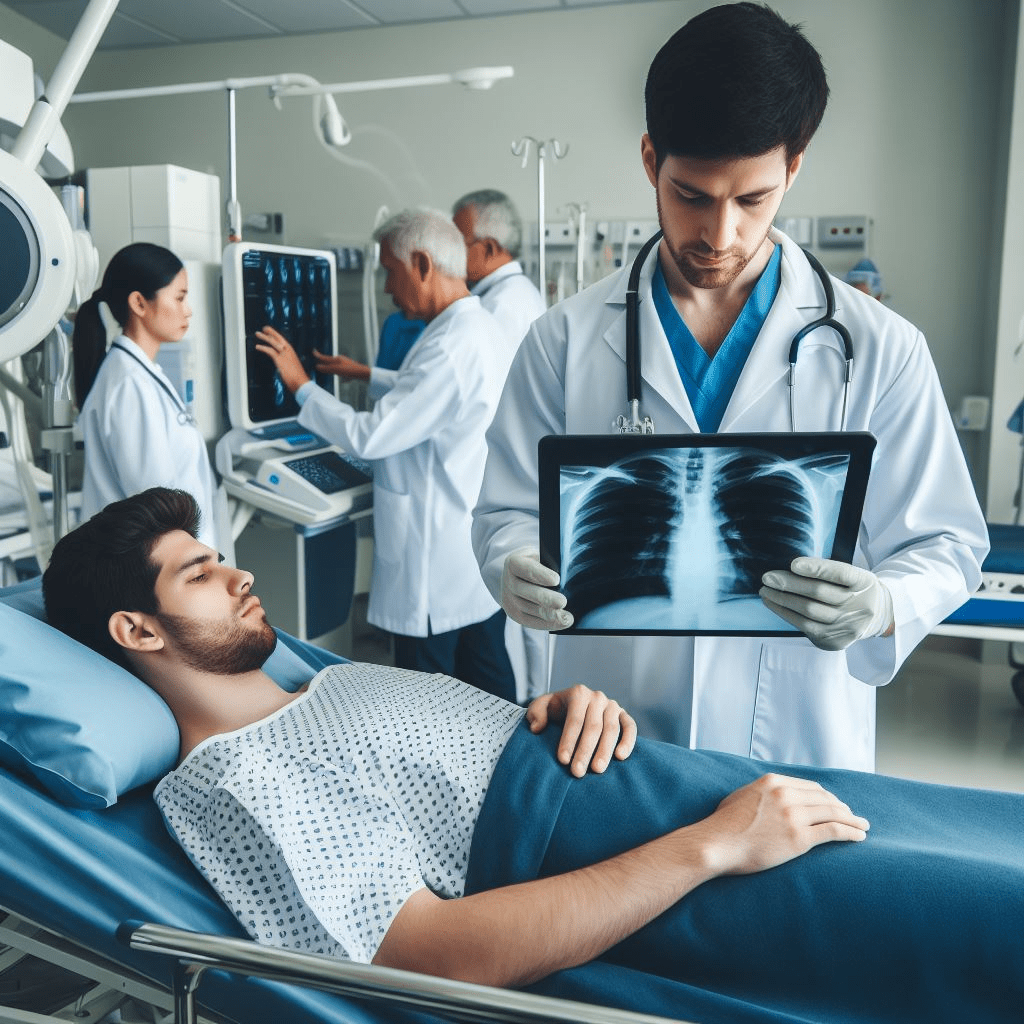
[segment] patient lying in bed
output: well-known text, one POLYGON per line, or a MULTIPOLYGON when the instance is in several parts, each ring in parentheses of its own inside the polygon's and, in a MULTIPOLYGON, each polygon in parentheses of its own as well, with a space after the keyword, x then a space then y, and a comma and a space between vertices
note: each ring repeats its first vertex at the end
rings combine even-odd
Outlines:
POLYGON ((173 833, 253 937, 263 942, 500 985, 513 985, 677 1017, 699 1004, 703 1020, 1017 1020, 1024 1001, 1024 797, 930 786, 856 773, 788 768, 777 774, 748 759, 635 741, 633 720, 613 702, 582 687, 537 699, 526 711, 453 680, 364 664, 328 667, 297 694, 284 692, 260 670, 275 642, 247 573, 219 565, 215 554, 196 541, 196 506, 187 495, 158 488, 110 506, 59 543, 43 582, 50 622, 132 669, 166 701, 180 726, 181 764, 159 784, 155 796, 173 833), (852 809, 870 810, 872 827, 852 809))

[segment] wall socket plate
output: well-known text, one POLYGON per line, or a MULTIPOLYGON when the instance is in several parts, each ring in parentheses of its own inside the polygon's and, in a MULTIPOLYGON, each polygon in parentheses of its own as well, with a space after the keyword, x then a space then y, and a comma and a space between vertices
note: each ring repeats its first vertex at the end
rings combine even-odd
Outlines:
POLYGON ((846 248, 867 249, 869 237, 870 218, 863 216, 832 216, 817 218, 817 245, 819 249, 834 248, 846 248))

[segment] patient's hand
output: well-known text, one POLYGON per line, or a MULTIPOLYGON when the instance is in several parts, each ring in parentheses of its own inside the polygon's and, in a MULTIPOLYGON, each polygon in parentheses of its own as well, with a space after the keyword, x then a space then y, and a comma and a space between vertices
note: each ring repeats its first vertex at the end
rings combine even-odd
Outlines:
POLYGON ((557 753, 559 762, 569 767, 574 776, 583 777, 589 769, 596 773, 604 772, 613 756, 620 761, 628 758, 634 747, 637 733, 635 721, 619 704, 600 691, 594 691, 580 683, 570 688, 543 695, 530 703, 526 716, 532 732, 539 733, 552 722, 563 722, 562 734, 557 753))
POLYGON ((708 864, 716 874, 747 874, 778 866, 826 842, 864 840, 870 826, 867 820, 853 813, 849 806, 815 782, 777 774, 767 774, 726 796, 712 815, 691 827, 691 831, 708 833, 706 855, 708 864))

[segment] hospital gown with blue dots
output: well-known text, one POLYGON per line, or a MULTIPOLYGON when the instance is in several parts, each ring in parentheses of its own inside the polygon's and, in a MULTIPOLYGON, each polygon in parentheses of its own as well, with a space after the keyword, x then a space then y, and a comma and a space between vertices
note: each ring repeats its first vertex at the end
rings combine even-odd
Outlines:
POLYGON ((521 708, 449 677, 353 663, 331 666, 316 676, 305 693, 267 718, 236 731, 207 738, 158 784, 154 797, 172 834, 252 937, 264 944, 370 962, 395 916, 411 893, 424 887, 447 899, 463 895, 472 835, 497 761, 525 712, 521 708))

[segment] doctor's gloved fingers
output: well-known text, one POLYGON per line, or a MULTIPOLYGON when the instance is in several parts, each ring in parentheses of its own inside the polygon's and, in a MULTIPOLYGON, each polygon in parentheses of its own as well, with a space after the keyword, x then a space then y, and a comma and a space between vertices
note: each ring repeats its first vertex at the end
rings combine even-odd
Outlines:
POLYGON ((571 614, 563 610, 543 609, 535 603, 526 601, 504 592, 501 604, 507 615, 519 624, 529 628, 547 632, 568 628, 574 621, 571 614))
POLYGON ((557 572, 543 564, 536 549, 525 549, 510 554, 506 559, 503 569, 503 575, 510 578, 517 579, 549 588, 558 586, 560 578, 557 572))
POLYGON ((761 590, 761 598, 766 607, 799 631, 815 646, 821 650, 832 652, 844 650, 860 637, 849 616, 841 616, 830 622, 824 622, 809 618, 774 602, 765 596, 765 591, 761 590))
POLYGON ((779 595, 779 600, 784 595, 792 595, 796 598, 808 599, 825 605, 838 606, 848 599, 853 591, 847 587, 815 578, 801 576, 786 570, 773 570, 763 575, 762 584, 779 595))
POLYGON ((781 590, 764 585, 759 591, 759 595, 766 604, 779 614, 778 608, 784 608, 806 619, 820 623, 831 624, 838 620, 843 612, 843 602, 834 602, 821 599, 817 594, 811 595, 781 590))
POLYGON ((799 556, 791 561, 790 570, 799 577, 817 579, 846 588, 861 589, 870 584, 873 574, 869 571, 842 561, 810 556, 799 556))

